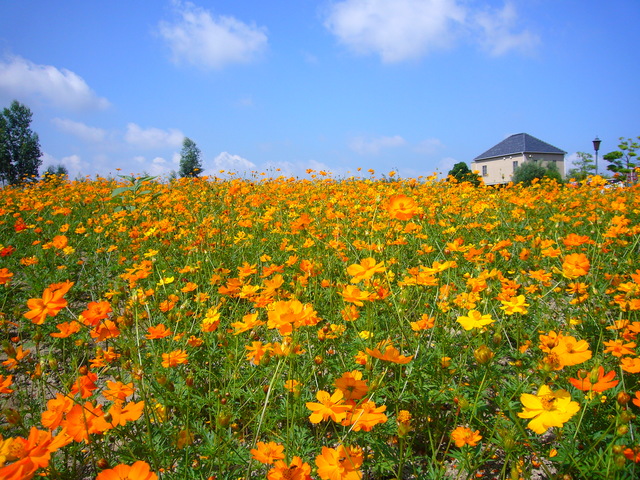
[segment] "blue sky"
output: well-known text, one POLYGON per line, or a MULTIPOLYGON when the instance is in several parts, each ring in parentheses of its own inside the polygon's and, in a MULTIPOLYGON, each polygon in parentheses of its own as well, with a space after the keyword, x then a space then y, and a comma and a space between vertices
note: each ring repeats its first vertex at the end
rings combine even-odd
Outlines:
POLYGON ((204 174, 215 175, 221 170, 302 176, 307 169, 330 171, 341 177, 372 168, 380 175, 396 169, 403 178, 447 172, 456 162, 471 160, 510 134, 526 132, 568 152, 569 161, 577 151, 593 152, 592 141, 597 134, 602 141, 600 155, 616 149, 619 137, 640 136, 637 117, 640 110, 638 28, 640 17, 639 0, 504 0, 488 1, 460 0, 198 0, 191 2, 174 0, 102 1, 3 0, 0 4, 0 106, 7 107, 16 98, 33 111, 32 129, 39 133, 44 167, 64 163, 72 177, 140 173, 163 175, 177 169, 183 137, 194 140, 202 152, 204 174))

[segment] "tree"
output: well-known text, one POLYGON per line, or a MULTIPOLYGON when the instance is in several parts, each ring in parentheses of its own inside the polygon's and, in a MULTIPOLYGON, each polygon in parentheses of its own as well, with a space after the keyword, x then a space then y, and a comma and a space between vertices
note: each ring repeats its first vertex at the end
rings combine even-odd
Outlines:
POLYGON ((526 161, 515 169, 512 179, 513 183, 521 183, 526 186, 531 185, 534 179, 538 179, 547 178, 555 180, 560 183, 562 182, 562 177, 555 163, 551 163, 545 167, 540 161, 526 161))
POLYGON ((14 184, 30 178, 37 178, 38 170, 42 162, 38 135, 30 129, 32 114, 28 107, 14 100, 9 108, 5 108, 0 116, 0 180, 5 184, 14 184))
POLYGON ((201 152, 194 142, 186 136, 183 141, 183 146, 181 152, 181 156, 179 174, 180 177, 198 177, 202 171, 201 152))
POLYGON ((448 172, 448 176, 455 178, 459 183, 465 182, 469 182, 476 186, 480 184, 480 181, 478 175, 473 173, 469 168, 465 162, 459 162, 454 165, 452 169, 448 172))
POLYGON ((625 140, 624 137, 620 137, 620 142, 618 146, 620 150, 610 152, 604 155, 603 159, 610 163, 609 164, 606 169, 616 174, 623 176, 629 181, 635 169, 640 166, 636 160, 637 155, 636 150, 640 149, 640 145, 631 138, 625 140))
POLYGON ((573 178, 578 181, 585 180, 588 176, 596 173, 595 169, 596 169, 592 154, 583 152, 578 152, 576 153, 578 160, 574 162, 574 167, 568 173, 568 177, 573 178))

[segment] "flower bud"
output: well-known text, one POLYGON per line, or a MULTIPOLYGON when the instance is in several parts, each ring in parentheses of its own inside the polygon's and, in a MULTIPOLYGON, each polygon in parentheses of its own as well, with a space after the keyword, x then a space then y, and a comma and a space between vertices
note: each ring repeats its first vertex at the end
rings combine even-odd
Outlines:
POLYGON ((490 348, 485 345, 483 345, 474 350, 474 356, 476 360, 479 364, 486 364, 490 362, 493 358, 495 354, 490 348))
POLYGON ((617 398, 617 402, 620 406, 624 406, 628 404, 631 399, 631 396, 627 393, 623 391, 622 391, 618 393, 617 398))

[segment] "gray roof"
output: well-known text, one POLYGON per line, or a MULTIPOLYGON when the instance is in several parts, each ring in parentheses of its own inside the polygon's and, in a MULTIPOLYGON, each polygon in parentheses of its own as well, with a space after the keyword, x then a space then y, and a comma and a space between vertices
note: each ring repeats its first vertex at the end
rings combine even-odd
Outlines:
POLYGON ((521 133, 512 135, 480 155, 474 158, 474 161, 491 158, 511 155, 516 154, 530 153, 545 154, 565 154, 567 153, 526 133, 521 133))

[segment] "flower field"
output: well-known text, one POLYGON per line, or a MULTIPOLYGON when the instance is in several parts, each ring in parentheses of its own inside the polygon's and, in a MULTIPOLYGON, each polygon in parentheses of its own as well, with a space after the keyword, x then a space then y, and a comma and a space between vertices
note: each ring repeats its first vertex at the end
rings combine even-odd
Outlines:
POLYGON ((428 179, 331 178, 320 171, 309 179, 208 177, 159 183, 149 177, 40 182, 21 187, 5 187, 0 194, 0 479, 268 479, 538 479, 639 478, 640 442, 636 416, 640 411, 640 358, 636 344, 640 326, 640 187, 604 189, 597 176, 589 184, 566 186, 549 183, 495 188, 428 179))

